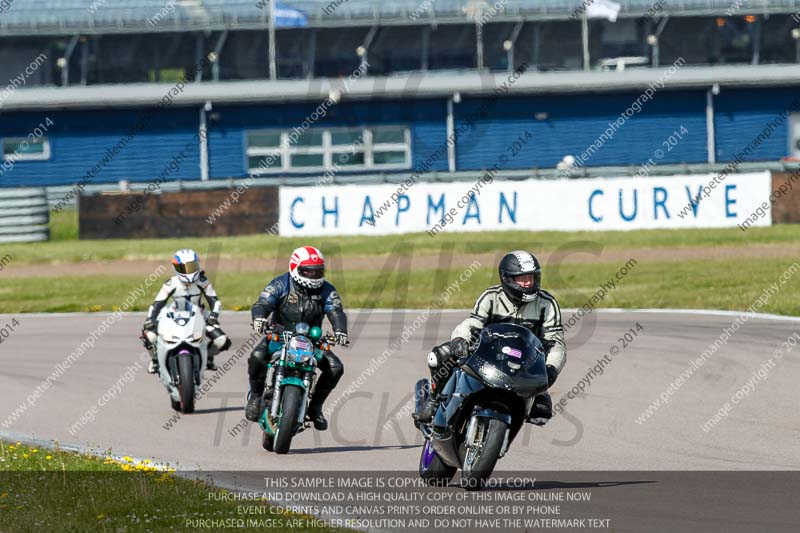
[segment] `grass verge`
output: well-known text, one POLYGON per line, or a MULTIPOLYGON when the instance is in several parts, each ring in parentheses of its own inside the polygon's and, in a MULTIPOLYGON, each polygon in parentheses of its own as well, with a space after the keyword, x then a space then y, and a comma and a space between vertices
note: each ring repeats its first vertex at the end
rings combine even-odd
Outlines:
POLYGON ((267 235, 256 235, 212 238, 146 239, 77 240, 77 216, 74 211, 65 211, 51 217, 51 242, 3 245, 3 250, 20 263, 48 263, 111 260, 166 260, 179 248, 194 248, 203 256, 212 253, 223 257, 252 258, 288 257, 295 247, 310 244, 320 247, 329 257, 404 255, 438 255, 446 250, 469 254, 512 250, 522 248, 546 252, 557 250, 567 243, 583 242, 594 243, 608 249, 664 248, 706 248, 722 246, 748 246, 756 244, 795 245, 800 241, 800 225, 780 225, 763 228, 752 228, 745 232, 735 228, 712 229, 560 232, 528 232, 524 231, 463 233, 442 233, 433 238, 424 233, 403 235, 306 238, 283 238, 267 235))
POLYGON ((129 532, 220 530, 197 527, 197 520, 230 521, 239 532, 265 531, 262 520, 274 520, 273 524, 298 525, 293 531, 329 532, 346 530, 301 526, 318 523, 312 517, 288 513, 263 501, 247 501, 247 507, 264 507, 255 517, 258 522, 247 522, 254 518, 239 514, 238 503, 210 496, 224 491, 200 481, 193 481, 176 476, 173 471, 157 470, 149 461, 137 462, 127 457, 122 461, 53 449, 39 449, 20 443, 0 442, 0 530, 18 533, 49 531, 82 533, 90 531, 129 532))
MULTIPOLYGON (((680 261, 666 263, 641 261, 629 267, 628 272, 596 307, 648 308, 700 308, 744 311, 794 263, 794 259, 743 259, 724 260, 680 261)), ((0 313, 35 312, 102 311, 118 310, 130 293, 142 285, 143 280, 134 276, 96 275, 90 277, 14 278, 0 279, 0 313)), ((460 268, 408 272, 386 271, 332 272, 331 279, 341 294, 346 307, 375 308, 428 308, 466 271, 460 268)), ((580 307, 619 271, 625 263, 567 264, 544 268, 543 286, 557 297, 562 307, 580 307)), ((271 276, 248 273, 225 273, 212 278, 226 310, 248 310, 271 276)), ((481 266, 463 280, 442 307, 470 308, 482 290, 498 281, 494 266, 481 266)), ((791 276, 759 311, 800 316, 800 272, 791 276)), ((126 311, 145 311, 158 289, 155 284, 126 311)))

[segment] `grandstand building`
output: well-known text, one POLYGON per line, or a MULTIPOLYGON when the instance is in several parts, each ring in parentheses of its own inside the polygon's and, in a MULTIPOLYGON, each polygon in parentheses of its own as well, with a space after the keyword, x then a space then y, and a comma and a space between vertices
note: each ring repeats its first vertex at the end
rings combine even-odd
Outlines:
POLYGON ((161 175, 166 182, 219 183, 255 176, 263 183, 312 183, 324 178, 333 181, 397 180, 416 172, 429 180, 461 179, 496 165, 499 177, 574 176, 610 172, 636 174, 649 161, 648 173, 714 170, 738 159, 735 170, 783 168, 800 155, 800 0, 761 1, 693 0, 564 0, 428 1, 304 0, 273 3, 255 0, 7 0, 0 5, 0 138, 3 153, 0 187, 35 185, 113 187, 121 180, 141 185, 161 175), (524 150, 506 150, 526 132, 533 140, 524 150))

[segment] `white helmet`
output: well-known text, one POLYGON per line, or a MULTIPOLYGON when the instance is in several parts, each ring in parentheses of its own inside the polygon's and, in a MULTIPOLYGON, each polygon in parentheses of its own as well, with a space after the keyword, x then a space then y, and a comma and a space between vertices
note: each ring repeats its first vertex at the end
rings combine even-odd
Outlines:
POLYGON ((200 269, 199 258, 195 251, 190 249, 177 250, 172 259, 172 263, 175 271, 180 280, 186 284, 194 282, 199 277, 200 269))
POLYGON ((290 259, 289 268, 289 272, 292 279, 298 284, 306 288, 313 289, 319 289, 322 285, 324 281, 325 267, 325 260, 321 251, 316 248, 309 246, 304 246, 294 250, 290 259))

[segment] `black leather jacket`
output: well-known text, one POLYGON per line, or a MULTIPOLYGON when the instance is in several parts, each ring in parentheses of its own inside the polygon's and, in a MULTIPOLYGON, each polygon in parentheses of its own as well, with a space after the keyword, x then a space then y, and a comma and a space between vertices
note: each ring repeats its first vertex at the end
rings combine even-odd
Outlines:
POLYGON ((321 327, 323 319, 326 315, 335 332, 347 333, 347 317, 344 311, 341 300, 335 288, 331 283, 324 281, 322 287, 314 291, 295 285, 288 272, 271 281, 261 293, 256 303, 252 306, 251 313, 252 318, 268 318, 272 315, 271 321, 289 329, 293 328, 299 322, 305 322, 312 326, 321 327))

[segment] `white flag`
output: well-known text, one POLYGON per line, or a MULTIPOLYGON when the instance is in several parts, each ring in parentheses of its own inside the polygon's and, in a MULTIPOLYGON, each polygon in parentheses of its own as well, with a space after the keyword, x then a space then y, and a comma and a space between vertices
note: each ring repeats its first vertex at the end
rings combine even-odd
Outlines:
POLYGON ((586 7, 586 16, 589 18, 605 18, 612 22, 616 21, 619 12, 621 8, 621 4, 608 0, 594 0, 586 7))

